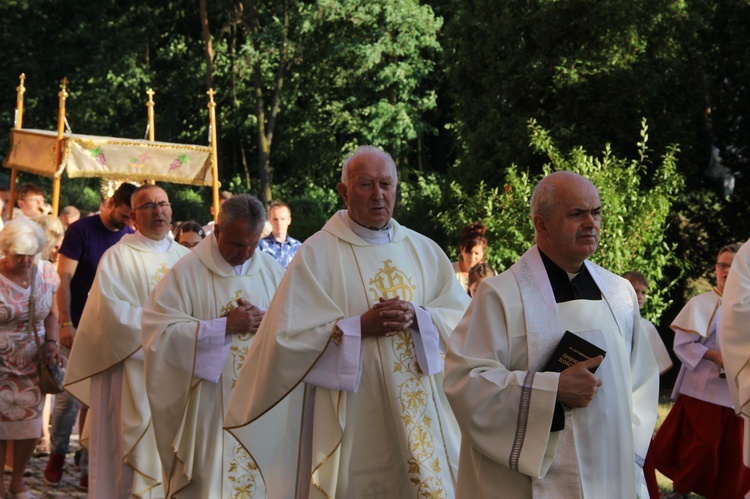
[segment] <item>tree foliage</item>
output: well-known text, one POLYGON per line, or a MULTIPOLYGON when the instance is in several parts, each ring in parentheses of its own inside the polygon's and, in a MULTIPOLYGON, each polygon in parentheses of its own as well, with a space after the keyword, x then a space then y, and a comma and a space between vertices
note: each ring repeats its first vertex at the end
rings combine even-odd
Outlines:
MULTIPOLYGON (((289 201, 295 214, 291 233, 303 238, 316 230, 341 203, 335 191, 342 159, 358 143, 374 143, 395 156, 402 181, 396 217, 431 236, 451 253, 461 224, 481 217, 492 226, 494 264, 505 269, 530 242, 531 230, 525 206, 532 185, 546 169, 607 165, 621 176, 599 179, 608 204, 614 202, 607 182, 635 182, 638 191, 673 196, 668 228, 663 233, 671 255, 690 264, 695 277, 711 278, 705 264, 725 242, 747 239, 750 187, 748 148, 750 4, 745 0, 570 0, 426 0, 172 0, 168 2, 80 0, 69 4, 51 0, 9 0, 0 3, 0 123, 11 128, 19 73, 27 73, 25 127, 51 129, 55 126, 59 81, 69 77, 68 120, 74 132, 140 138, 146 133, 146 88, 156 90, 156 140, 203 144, 208 143, 207 87, 216 88, 221 182, 226 189, 289 201), (739 173, 735 197, 726 199, 705 175, 712 146, 718 147, 726 169, 739 173), (676 161, 688 190, 667 190, 666 164, 676 161), (644 116, 650 126, 649 150, 635 141, 644 116), (604 151, 595 157, 585 151, 604 151)), ((669 258, 651 260, 665 272, 662 276, 644 260, 655 251, 657 236, 631 233, 609 214, 601 250, 616 271, 627 262, 642 267, 663 292, 683 271, 669 258), (641 253, 635 252, 639 236, 647 237, 641 253), (643 260, 628 261, 630 253, 643 260)), ((169 185, 176 218, 208 219, 209 190, 169 185)), ((61 202, 95 209, 97 181, 64 179, 61 202)), ((628 199, 633 205, 624 218, 650 228, 662 217, 663 206, 652 206, 653 220, 632 210, 646 210, 648 201, 628 199)), ((8 134, 0 134, 0 154, 7 152, 8 134)))
MULTIPOLYGON (((619 275, 628 270, 639 270, 649 278, 651 285, 646 315, 652 318, 659 317, 670 302, 669 293, 675 286, 685 266, 674 254, 675 244, 667 241, 665 231, 673 204, 684 188, 684 180, 677 170, 676 147, 670 147, 657 164, 652 164, 649 155, 647 125, 643 122, 636 157, 629 160, 617 157, 607 145, 599 156, 590 155, 579 145, 565 154, 555 145, 550 133, 533 120, 528 123, 532 149, 548 158, 539 175, 531 174, 528 169, 515 166, 508 168, 503 187, 490 187, 481 182, 474 191, 468 191, 455 181, 450 184, 441 202, 431 202, 441 210, 430 212, 434 222, 448 234, 458 234, 463 226, 479 220, 487 226, 490 243, 488 261, 499 271, 507 269, 533 244, 533 229, 530 219, 529 204, 533 188, 541 177, 555 171, 573 171, 590 179, 598 187, 603 207, 602 232, 599 247, 591 260, 619 275)), ((457 258, 457 247, 449 251, 457 258)))
POLYGON ((300 190, 312 179, 333 181, 342 156, 360 143, 379 144, 401 159, 413 153, 417 139, 431 130, 423 118, 424 113, 435 107, 435 92, 425 85, 440 49, 436 37, 442 23, 430 9, 414 0, 321 0, 314 3, 283 1, 246 1, 230 16, 215 20, 214 79, 217 86, 230 89, 231 97, 222 118, 228 152, 243 168, 235 168, 247 181, 257 173, 261 185, 257 187, 266 201, 275 196, 273 188, 291 179, 293 184, 281 191, 300 190), (249 166, 255 156, 257 169, 249 166))
POLYGON ((578 144, 589 150, 599 150, 609 143, 614 154, 635 155, 631 138, 637 133, 640 119, 645 116, 658 133, 651 146, 664 153, 670 143, 682 144, 683 156, 694 159, 695 129, 703 109, 700 76, 691 66, 693 46, 683 43, 688 16, 686 4, 681 0, 594 1, 512 0, 498 3, 491 0, 466 0, 456 22, 452 26, 454 33, 451 66, 452 86, 456 101, 456 117, 465 147, 460 180, 465 186, 487 178, 486 172, 505 168, 512 163, 522 163, 538 173, 543 160, 527 147, 526 123, 533 118, 554 134, 560 144, 568 149, 578 144))
MULTIPOLYGON (((194 1, 176 0, 167 3, 138 0, 131 2, 82 0, 68 6, 52 0, 21 0, 0 5, 0 25, 7 56, 0 64, 1 104, 0 115, 10 128, 19 73, 27 73, 26 127, 54 128, 60 78, 69 78, 68 119, 74 132, 112 136, 143 137, 146 126, 146 88, 153 87, 156 92, 156 140, 205 144, 208 136, 206 81, 216 86, 221 182, 270 200, 277 192, 302 198, 309 183, 334 186, 341 159, 357 144, 366 142, 385 146, 405 168, 416 154, 419 138, 434 131, 424 115, 435 107, 436 95, 428 83, 441 49, 436 37, 442 23, 429 7, 414 0, 320 0, 316 2, 254 0, 205 2, 204 22, 194 1), (33 37, 22 31, 33 22, 33 37), (206 33, 209 37, 211 57, 207 57, 206 33)), ((7 151, 7 139, 0 138, 2 149, 7 151)))

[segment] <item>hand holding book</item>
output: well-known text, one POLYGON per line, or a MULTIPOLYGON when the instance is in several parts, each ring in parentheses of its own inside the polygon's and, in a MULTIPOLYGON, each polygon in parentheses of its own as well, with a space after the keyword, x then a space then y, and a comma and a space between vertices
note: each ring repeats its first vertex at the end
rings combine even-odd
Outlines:
POLYGON ((545 367, 546 371, 561 372, 558 388, 557 400, 571 408, 586 407, 591 401, 602 381, 594 374, 606 354, 604 350, 575 334, 566 331, 552 356, 545 367))
POLYGON ((599 366, 603 360, 603 355, 598 356, 577 363, 567 368, 561 373, 558 385, 557 401, 562 403, 572 408, 586 407, 593 399, 599 386, 601 386, 601 379, 596 376, 591 370, 599 366))
POLYGON ((544 371, 561 372, 558 383, 557 402, 550 431, 561 431, 564 427, 564 415, 561 403, 572 408, 586 407, 590 404, 602 382, 594 373, 603 360, 607 352, 577 335, 566 331, 554 352, 545 366, 544 371))

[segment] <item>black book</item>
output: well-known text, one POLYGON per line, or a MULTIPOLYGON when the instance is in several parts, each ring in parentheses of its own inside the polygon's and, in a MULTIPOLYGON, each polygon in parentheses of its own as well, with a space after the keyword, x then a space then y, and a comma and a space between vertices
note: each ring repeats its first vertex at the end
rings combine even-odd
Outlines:
MULTIPOLYGON (((563 336, 553 354, 542 371, 553 372, 561 372, 565 369, 580 362, 599 355, 606 356, 606 351, 602 349, 570 331, 566 331, 563 336)), ((565 426, 565 420, 563 406, 560 402, 556 402, 552 422, 550 430, 553 432, 562 430, 565 426)), ((598 366, 589 370, 594 373, 598 366)))
MULTIPOLYGON (((599 355, 606 356, 606 351, 593 344, 581 337, 567 330, 563 336, 553 354, 542 371, 561 372, 565 369, 582 361, 595 357, 599 355)), ((589 370, 593 373, 596 371, 596 367, 589 370)))

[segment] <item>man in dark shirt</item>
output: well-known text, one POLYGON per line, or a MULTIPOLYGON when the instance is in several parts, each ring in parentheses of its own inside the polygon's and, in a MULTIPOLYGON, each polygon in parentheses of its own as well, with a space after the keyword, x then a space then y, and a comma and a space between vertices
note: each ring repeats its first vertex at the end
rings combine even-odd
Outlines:
MULTIPOLYGON (((68 352, 72 346, 77 326, 84 308, 89 291, 93 283, 99 261, 104 252, 119 241, 124 235, 135 233, 129 225, 131 208, 130 198, 136 187, 129 183, 123 183, 116 191, 99 214, 83 218, 70 225, 65 235, 59 254, 58 273, 61 280, 57 295, 60 323, 60 343, 68 352)), ((65 391, 56 396, 54 409, 51 418, 51 454, 43 477, 47 483, 56 484, 60 482, 66 453, 68 452, 70 436, 80 403, 65 391)), ((81 480, 81 486, 87 486, 88 480, 85 470, 81 480)), ((85 407, 82 411, 82 422, 85 418, 85 407)))

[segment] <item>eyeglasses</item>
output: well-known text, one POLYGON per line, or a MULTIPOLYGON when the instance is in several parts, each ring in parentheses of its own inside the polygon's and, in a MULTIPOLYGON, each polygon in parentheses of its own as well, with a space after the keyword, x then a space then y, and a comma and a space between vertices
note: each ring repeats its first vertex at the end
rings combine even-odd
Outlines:
POLYGON ((719 268, 723 270, 726 270, 730 268, 731 266, 732 265, 727 263, 721 262, 717 262, 716 265, 719 268))
POLYGON ((171 205, 171 203, 164 201, 156 203, 152 202, 143 204, 139 207, 135 208, 135 210, 139 210, 154 211, 157 207, 163 209, 163 210, 169 208, 171 205))

